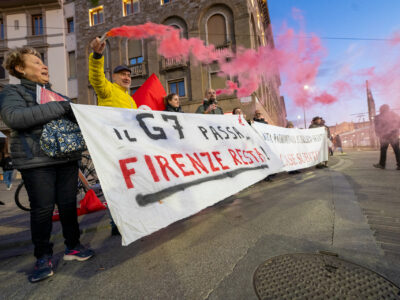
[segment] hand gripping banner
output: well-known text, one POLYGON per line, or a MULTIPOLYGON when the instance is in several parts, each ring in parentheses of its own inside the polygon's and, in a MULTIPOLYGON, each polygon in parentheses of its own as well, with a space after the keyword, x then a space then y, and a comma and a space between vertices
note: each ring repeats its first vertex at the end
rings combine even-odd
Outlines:
POLYGON ((188 114, 115 108, 72 104, 73 110, 83 134, 93 161, 112 215, 121 233, 124 246, 144 236, 150 234, 176 221, 187 217, 236 193, 273 173, 279 172, 282 168, 282 163, 256 131, 239 116, 188 114))

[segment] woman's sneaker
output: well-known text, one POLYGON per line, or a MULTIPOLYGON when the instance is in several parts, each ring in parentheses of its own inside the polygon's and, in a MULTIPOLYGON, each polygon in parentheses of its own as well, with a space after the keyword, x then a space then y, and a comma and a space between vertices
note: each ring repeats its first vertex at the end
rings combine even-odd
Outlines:
POLYGON ((34 283, 45 279, 52 276, 54 274, 53 272, 52 257, 47 255, 46 255, 36 261, 35 266, 33 272, 28 278, 28 280, 32 283, 34 283))
POLYGON ((88 248, 86 248, 80 244, 79 244, 75 247, 70 249, 67 247, 65 251, 63 259, 69 261, 74 260, 83 261, 87 260, 93 256, 94 255, 94 251, 92 249, 88 248))

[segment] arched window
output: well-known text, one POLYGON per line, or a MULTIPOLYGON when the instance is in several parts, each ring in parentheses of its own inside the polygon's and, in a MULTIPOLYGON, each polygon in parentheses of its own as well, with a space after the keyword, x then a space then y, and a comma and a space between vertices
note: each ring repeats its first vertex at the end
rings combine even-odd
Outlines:
POLYGON ((128 65, 134 65, 143 63, 142 43, 142 41, 140 40, 128 40, 127 43, 127 55, 128 65))
POLYGON ((226 21, 224 16, 220 14, 215 14, 208 19, 207 24, 207 34, 208 44, 212 44, 216 46, 222 46, 226 44, 227 42, 227 34, 226 21))

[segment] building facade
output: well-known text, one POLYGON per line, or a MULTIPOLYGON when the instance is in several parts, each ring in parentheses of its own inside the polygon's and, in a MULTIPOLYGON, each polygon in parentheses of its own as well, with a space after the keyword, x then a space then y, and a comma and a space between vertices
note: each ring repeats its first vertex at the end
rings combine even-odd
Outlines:
MULTIPOLYGON (((50 81, 54 90, 71 98, 76 100, 78 93, 78 87, 76 75, 76 42, 74 26, 75 14, 75 6, 74 1, 50 0, 43 0, 39 1, 29 0, 12 0, 12 1, 0 0, 0 64, 2 65, 6 54, 10 49, 27 45, 33 47, 40 52, 42 59, 49 69, 50 81)), ((9 75, 7 71, 1 65, 0 68, 0 90, 7 84, 12 84, 19 83, 19 79, 9 75)), ((0 120, 0 130, 8 136, 9 130, 5 124, 0 120)))
MULTIPOLYGON (((96 96, 88 80, 88 58, 91 51, 89 44, 92 39, 103 34, 112 28, 124 25, 137 25, 149 22, 173 26, 181 30, 182 37, 187 38, 195 37, 200 38, 207 44, 215 44, 216 51, 235 50, 239 47, 256 49, 261 46, 274 46, 267 4, 265 0, 123 0, 99 0, 95 6, 88 0, 75 0, 77 47, 77 64, 82 72, 78 72, 78 103, 96 104, 96 96)), ((197 64, 192 58, 188 61, 180 61, 172 59, 166 59, 157 53, 157 43, 153 40, 130 40, 119 38, 111 38, 106 41, 105 60, 105 75, 110 79, 112 69, 118 65, 125 64, 131 68, 132 75, 131 95, 153 72, 157 75, 167 92, 175 92, 179 94, 184 112, 194 112, 204 99, 205 88, 224 88, 226 78, 218 77, 219 67, 217 63, 207 65, 197 64)), ((284 126, 286 121, 286 112, 284 100, 279 94, 280 78, 277 71, 273 80, 263 82, 257 91, 249 97, 239 99, 234 95, 218 95, 218 103, 227 113, 240 106, 249 119, 257 108, 261 110, 269 123, 284 126)))

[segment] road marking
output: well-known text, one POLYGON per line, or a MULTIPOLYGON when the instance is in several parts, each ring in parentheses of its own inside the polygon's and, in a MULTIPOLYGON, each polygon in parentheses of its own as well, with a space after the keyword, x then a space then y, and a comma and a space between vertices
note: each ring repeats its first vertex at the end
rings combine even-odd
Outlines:
POLYGON ((308 176, 298 181, 294 182, 295 184, 299 184, 310 179, 314 178, 315 176, 315 174, 314 174, 310 176, 308 176))

